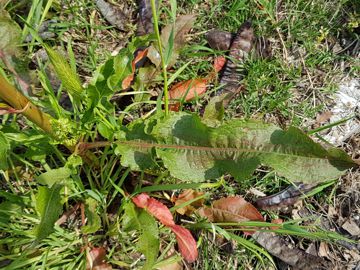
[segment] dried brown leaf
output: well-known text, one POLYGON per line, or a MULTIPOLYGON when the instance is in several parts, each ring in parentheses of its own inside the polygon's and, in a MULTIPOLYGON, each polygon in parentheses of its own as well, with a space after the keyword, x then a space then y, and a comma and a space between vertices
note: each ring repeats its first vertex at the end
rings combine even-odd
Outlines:
MULTIPOLYGON (((198 192, 194 190, 190 189, 188 189, 184 191, 177 197, 172 198, 172 200, 175 204, 175 206, 176 206, 180 205, 201 196, 205 193, 201 192, 198 192)), ((202 206, 204 202, 203 198, 200 199, 195 201, 190 204, 180 208, 176 209, 176 213, 177 212, 182 215, 190 215, 198 208, 202 206)))
POLYGON ((223 198, 214 202, 211 207, 204 207, 199 209, 198 212, 200 216, 206 217, 212 222, 242 222, 251 220, 252 221, 263 221, 263 217, 255 207, 251 204, 247 202, 240 196, 231 197, 223 198))

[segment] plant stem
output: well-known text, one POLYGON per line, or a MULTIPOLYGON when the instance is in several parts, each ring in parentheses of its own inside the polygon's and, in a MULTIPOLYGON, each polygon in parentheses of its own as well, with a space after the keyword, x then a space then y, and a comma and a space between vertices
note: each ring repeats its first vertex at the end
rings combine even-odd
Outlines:
POLYGON ((167 70, 167 66, 163 55, 161 38, 158 25, 158 20, 155 0, 151 0, 152 13, 154 26, 155 33, 157 38, 158 48, 161 60, 162 71, 164 79, 164 95, 165 111, 165 115, 169 115, 169 104, 168 87, 167 70))
POLYGON ((18 110, 23 110, 22 114, 35 124, 45 131, 45 132, 53 136, 53 132, 50 121, 53 118, 49 115, 44 113, 40 110, 25 96, 21 93, 13 86, 0 74, 0 98, 9 104, 9 105, 18 110))

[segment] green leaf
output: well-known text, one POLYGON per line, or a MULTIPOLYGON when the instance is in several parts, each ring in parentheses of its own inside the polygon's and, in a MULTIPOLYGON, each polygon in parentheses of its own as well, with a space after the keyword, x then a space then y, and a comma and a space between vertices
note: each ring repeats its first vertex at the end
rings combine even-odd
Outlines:
POLYGON ((97 127, 98 127, 98 130, 101 136, 109 140, 110 139, 112 138, 113 134, 114 133, 112 129, 107 126, 107 125, 102 122, 100 122, 97 127))
POLYGON ((133 59, 133 54, 129 49, 125 48, 119 52, 119 54, 114 57, 113 67, 114 71, 114 74, 109 77, 108 78, 108 86, 115 91, 121 90, 121 83, 124 79, 127 76, 133 72, 131 64, 133 59))
POLYGON ((101 220, 99 216, 96 211, 98 204, 96 200, 92 198, 87 198, 85 204, 85 213, 87 220, 87 225, 83 226, 81 229, 83 233, 87 234, 94 233, 100 229, 101 227, 101 220))
POLYGON ((8 168, 8 164, 7 160, 10 148, 10 144, 3 133, 0 130, 0 170, 7 170, 8 168))
POLYGON ((13 55, 17 55, 20 53, 20 49, 19 45, 21 44, 21 29, 17 23, 16 22, 12 20, 7 11, 4 10, 0 10, 0 37, 1 35, 0 44, 0 51, 2 51, 4 55, 5 54, 13 55))
POLYGON ((45 48, 51 62, 57 75, 63 84, 64 87, 68 92, 71 96, 79 100, 83 97, 84 89, 81 84, 79 76, 76 74, 69 64, 65 59, 63 55, 54 50, 50 46, 44 45, 45 48))
POLYGON ((36 177, 36 181, 41 184, 46 185, 51 188, 53 185, 57 183, 60 184, 69 179, 69 178, 71 174, 71 170, 68 168, 65 167, 61 168, 53 169, 42 174, 36 177))
POLYGON ((168 117, 156 119, 155 116, 144 123, 140 121, 132 123, 118 141, 117 153, 122 155, 121 161, 123 165, 142 170, 153 166, 155 158, 161 158, 165 166, 173 176, 182 180, 198 182, 220 177, 226 173, 231 173, 238 181, 248 178, 260 164, 272 167, 276 172, 292 181, 308 183, 322 182, 339 177, 347 169, 356 165, 343 151, 336 149, 325 149, 319 144, 314 142, 304 133, 295 127, 291 127, 285 131, 273 125, 252 121, 232 120, 213 127, 206 125, 197 115, 181 112, 172 114, 168 117))
POLYGON ((39 186, 38 192, 36 196, 36 209, 41 217, 40 224, 35 227, 33 232, 37 240, 45 239, 49 234, 53 232, 55 223, 62 211, 62 208, 60 192, 62 188, 62 185, 56 184, 50 188, 43 186, 39 186))
POLYGON ((215 126, 218 122, 218 121, 222 121, 224 117, 224 104, 225 95, 221 95, 223 96, 216 96, 210 100, 209 104, 206 106, 203 118, 207 125, 211 126, 215 126))
POLYGON ((155 219, 144 210, 137 209, 132 202, 129 201, 124 203, 123 228, 125 231, 138 230, 140 233, 139 240, 136 246, 138 251, 144 254, 146 258, 146 262, 142 269, 147 270, 151 270, 156 261, 159 250, 159 231, 157 223, 155 219))
POLYGON ((151 216, 144 210, 141 210, 138 218, 140 223, 142 227, 142 232, 140 236, 138 241, 137 246, 138 251, 144 254, 146 258, 146 261, 142 269, 145 270, 151 270, 156 261, 159 250, 159 235, 158 226, 155 219, 151 216))

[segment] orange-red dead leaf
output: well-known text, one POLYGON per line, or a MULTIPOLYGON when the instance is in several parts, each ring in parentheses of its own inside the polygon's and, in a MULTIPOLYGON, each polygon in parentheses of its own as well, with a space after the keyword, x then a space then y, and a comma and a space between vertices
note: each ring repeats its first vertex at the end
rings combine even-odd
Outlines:
POLYGON ((226 63, 226 58, 223 56, 219 56, 215 58, 213 66, 214 69, 216 73, 220 72, 226 63))
POLYGON ((138 195, 137 196, 132 198, 133 203, 138 207, 140 208, 144 208, 147 207, 148 203, 149 198, 150 200, 150 195, 149 197, 146 193, 142 193, 138 195))
POLYGON ((207 84, 207 79, 205 78, 196 78, 198 79, 193 79, 177 83, 169 90, 169 98, 172 99, 180 99, 184 98, 185 101, 189 101, 196 97, 205 93, 207 84))
POLYGON ((129 88, 134 78, 134 74, 136 69, 136 64, 140 61, 145 57, 146 57, 148 52, 148 48, 147 48, 143 50, 138 52, 135 58, 132 62, 132 73, 127 76, 122 82, 122 89, 125 89, 129 88))
POLYGON ((177 225, 174 225, 169 228, 175 233, 178 244, 179 250, 182 255, 186 261, 190 263, 194 262, 197 258, 198 256, 198 252, 195 239, 193 237, 190 231, 187 229, 181 226, 177 225))
POLYGON ((148 200, 148 204, 147 211, 156 218, 163 224, 166 226, 171 226, 175 224, 173 218, 173 217, 170 211, 164 204, 153 198, 151 198, 148 200))
POLYGON ((86 269, 89 270, 110 270, 113 268, 109 264, 105 262, 106 251, 105 250, 103 247, 94 247, 96 248, 92 248, 87 255, 87 262, 86 269))
POLYGON ((150 197, 146 194, 142 193, 137 196, 133 198, 132 199, 135 205, 141 208, 145 208, 147 212, 153 216, 166 226, 170 226, 175 224, 171 213, 167 207, 162 203, 155 199, 150 197))
POLYGON ((240 196, 231 197, 223 198, 214 202, 211 207, 204 207, 199 209, 198 213, 202 216, 206 217, 212 222, 233 222, 256 221, 262 221, 264 220, 262 216, 258 210, 251 204, 247 202, 240 196))
MULTIPOLYGON (((175 206, 177 206, 194 199, 203 195, 205 193, 201 192, 198 192, 194 190, 190 189, 188 189, 184 191, 177 197, 173 197, 172 200, 175 204, 175 206)), ((204 202, 203 198, 200 199, 195 201, 190 204, 180 208, 176 209, 177 212, 182 215, 190 215, 198 208, 202 206, 204 202)))

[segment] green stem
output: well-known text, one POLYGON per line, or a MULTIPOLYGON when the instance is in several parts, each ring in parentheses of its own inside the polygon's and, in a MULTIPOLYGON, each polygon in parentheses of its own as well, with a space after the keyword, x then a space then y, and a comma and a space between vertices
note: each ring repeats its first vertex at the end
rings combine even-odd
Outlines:
POLYGON ((152 13, 154 26, 155 33, 157 38, 158 48, 161 60, 162 71, 164 79, 164 91, 165 111, 165 115, 169 115, 169 104, 168 87, 167 70, 167 66, 163 55, 161 38, 158 25, 158 20, 155 0, 151 0, 152 13))

